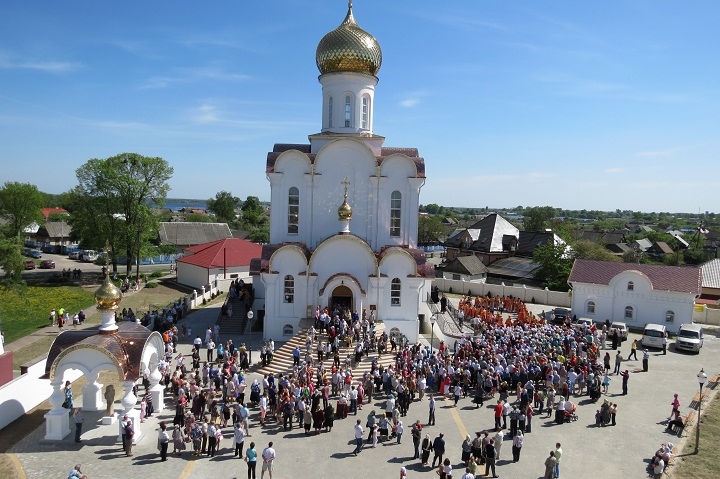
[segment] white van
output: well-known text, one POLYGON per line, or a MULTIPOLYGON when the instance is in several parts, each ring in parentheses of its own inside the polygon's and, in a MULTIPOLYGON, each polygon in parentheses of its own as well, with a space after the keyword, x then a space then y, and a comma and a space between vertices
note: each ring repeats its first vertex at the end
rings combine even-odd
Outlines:
POLYGON ((82 254, 82 261, 85 262, 93 262, 98 258, 98 254, 96 251, 92 250, 85 250, 82 254))
POLYGON ((681 325, 679 329, 675 343, 675 350, 686 350, 699 353, 700 349, 703 345, 703 329, 701 325, 692 323, 681 325))
POLYGON ((642 335, 641 345, 657 348, 662 348, 667 334, 666 328, 664 325, 649 323, 645 325, 642 335))

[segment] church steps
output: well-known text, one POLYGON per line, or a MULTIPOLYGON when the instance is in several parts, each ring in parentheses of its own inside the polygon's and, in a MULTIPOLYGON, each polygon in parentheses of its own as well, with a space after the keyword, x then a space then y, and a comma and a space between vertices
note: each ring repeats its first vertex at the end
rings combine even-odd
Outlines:
MULTIPOLYGON (((263 368, 258 361, 251 369, 255 372, 263 375, 273 373, 276 377, 281 373, 285 374, 293 371, 293 361, 292 352, 297 345, 302 354, 301 360, 303 360, 305 353, 305 345, 308 329, 302 329, 295 335, 274 352, 272 363, 263 368)), ((372 358, 379 357, 378 361, 379 367, 386 367, 395 363, 395 352, 378 355, 377 351, 371 352, 369 356, 364 356, 359 364, 352 366, 353 375, 357 378, 362 376, 366 372, 370 371, 372 363, 372 358)), ((349 355, 354 359, 354 347, 355 343, 350 347, 340 346, 340 354, 341 366, 344 365, 346 357, 349 355)), ((326 342, 328 338, 326 334, 316 334, 316 340, 313 345, 312 355, 315 361, 317 358, 317 337, 326 342)), ((377 323, 375 331, 381 333, 386 329, 383 323, 377 323)), ((325 365, 332 367, 332 356, 328 359, 324 360, 325 365)))

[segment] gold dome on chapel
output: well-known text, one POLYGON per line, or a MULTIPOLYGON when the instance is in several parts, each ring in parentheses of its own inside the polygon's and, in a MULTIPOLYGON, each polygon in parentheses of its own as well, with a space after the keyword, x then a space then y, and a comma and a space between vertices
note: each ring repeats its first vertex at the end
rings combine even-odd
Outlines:
POLYGON ((351 72, 364 73, 376 76, 381 66, 382 60, 382 53, 378 42, 373 36, 359 27, 354 18, 352 11, 352 4, 351 0, 348 4, 348 13, 340 26, 323 37, 319 43, 316 52, 316 64, 321 74, 340 72, 351 72))
POLYGON ((122 293, 118 287, 110 281, 109 273, 106 272, 104 282, 95 292, 95 299, 98 309, 105 310, 116 310, 122 298, 122 293))
POLYGON ((347 198, 345 198, 345 200, 342 204, 338 209, 338 219, 342 221, 349 220, 353 219, 352 218, 352 208, 347 202, 347 198))

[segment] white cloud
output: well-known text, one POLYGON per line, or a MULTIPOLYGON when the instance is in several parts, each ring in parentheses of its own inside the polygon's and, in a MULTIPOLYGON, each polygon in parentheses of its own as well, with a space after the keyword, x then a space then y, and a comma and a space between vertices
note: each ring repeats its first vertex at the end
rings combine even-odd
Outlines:
POLYGON ((158 76, 150 77, 141 87, 141 89, 148 89, 165 88, 173 84, 186 84, 210 81, 216 81, 235 82, 248 80, 253 77, 245 74, 229 72, 221 68, 207 67, 199 67, 201 68, 191 69, 185 68, 177 70, 177 74, 173 76, 158 76))
POLYGON ((617 174, 622 172, 625 171, 625 168, 619 167, 614 167, 610 168, 605 169, 605 173, 610 174, 617 174))
POLYGON ((400 100, 399 105, 405 108, 412 108, 422 103, 423 98, 428 97, 428 92, 424 91, 416 91, 412 92, 409 92, 404 95, 405 97, 404 99, 400 100))
POLYGON ((14 61, 4 58, 0 58, 0 69, 24 69, 37 70, 49 73, 63 73, 81 68, 81 63, 54 61, 14 61))

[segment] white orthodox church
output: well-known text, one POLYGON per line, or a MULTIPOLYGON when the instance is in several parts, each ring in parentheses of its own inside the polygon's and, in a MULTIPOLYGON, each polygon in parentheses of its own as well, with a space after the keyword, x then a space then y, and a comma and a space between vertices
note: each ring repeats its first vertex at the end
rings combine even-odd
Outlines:
POLYGON ((276 144, 267 157, 266 173, 271 185, 270 244, 263 246, 262 257, 252 261, 251 271, 255 276, 255 311, 264 312, 264 335, 278 340, 297 333, 302 319, 312 317, 317 307, 346 307, 383 321, 387 330, 402 333, 415 342, 419 332, 419 314, 430 314, 424 302, 430 291, 434 270, 417 247, 419 193, 425 181, 424 161, 415 148, 384 147, 385 138, 373 132, 375 93, 382 56, 378 41, 355 22, 350 1, 347 15, 340 26, 323 37, 317 47, 316 58, 322 90, 322 127, 320 133, 310 134, 308 144, 276 144))

